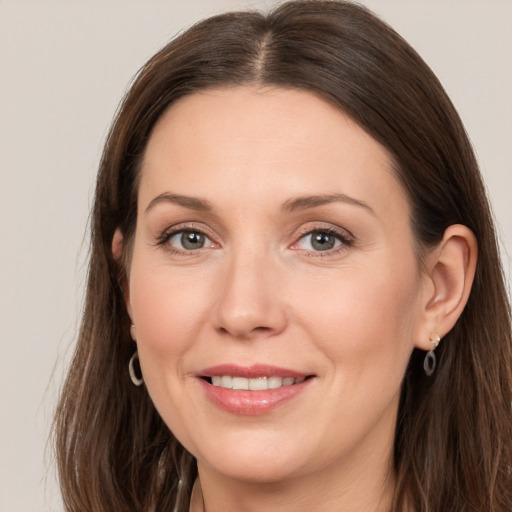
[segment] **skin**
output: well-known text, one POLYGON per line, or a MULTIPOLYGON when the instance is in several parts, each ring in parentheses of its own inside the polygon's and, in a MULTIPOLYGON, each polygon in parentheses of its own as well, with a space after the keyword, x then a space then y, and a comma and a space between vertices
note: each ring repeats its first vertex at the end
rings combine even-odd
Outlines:
MULTIPOLYGON (((328 511, 382 511, 388 507, 394 483, 391 458, 401 381, 414 346, 429 350, 429 335, 437 329, 441 335, 452 327, 468 296, 477 246, 463 226, 454 227, 420 270, 415 253, 407 198, 392 172, 389 153, 347 116, 313 94, 303 91, 241 87, 200 92, 177 101, 159 120, 148 143, 141 171, 137 224, 125 294, 147 390, 167 425, 197 460, 201 490, 196 489, 193 509, 201 510, 203 499, 208 511, 328 511), (251 416, 224 411, 208 399, 197 376, 203 368, 226 363, 242 365, 269 364, 294 369, 314 376, 301 394, 267 413, 251 416), (206 234, 204 247, 184 251, 179 229, 206 234), (333 249, 319 250, 308 233, 335 229, 333 249), (154 200, 163 194, 181 195, 209 202, 207 211, 190 201, 154 200), (302 197, 340 195, 323 205, 295 199, 302 197)), ((122 235, 118 232, 113 245, 115 254, 122 250, 122 235)))

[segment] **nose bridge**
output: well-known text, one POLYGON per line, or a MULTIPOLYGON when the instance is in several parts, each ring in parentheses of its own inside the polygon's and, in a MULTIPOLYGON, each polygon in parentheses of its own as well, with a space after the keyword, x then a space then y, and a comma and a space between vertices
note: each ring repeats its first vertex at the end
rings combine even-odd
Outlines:
POLYGON ((260 239, 259 243, 252 243, 232 249, 225 263, 224 281, 221 286, 217 308, 217 316, 216 321, 218 328, 236 337, 243 338, 253 336, 257 333, 271 335, 280 332, 286 324, 286 316, 279 292, 279 271, 276 260, 260 239))

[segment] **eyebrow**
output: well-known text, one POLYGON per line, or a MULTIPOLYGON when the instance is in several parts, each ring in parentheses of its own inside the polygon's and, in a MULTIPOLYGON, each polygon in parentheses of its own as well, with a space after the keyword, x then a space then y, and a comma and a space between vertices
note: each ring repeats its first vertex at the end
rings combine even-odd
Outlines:
POLYGON ((376 214, 373 209, 366 203, 342 193, 334 193, 332 194, 306 196, 302 196, 288 200, 283 204, 282 209, 291 212, 321 206, 335 202, 340 202, 364 208, 374 215, 376 214))
POLYGON ((161 203, 172 203, 196 211, 212 211, 212 206, 210 202, 204 199, 165 192, 153 198, 145 210, 145 214, 146 214, 157 205, 161 203))
MULTIPOLYGON (((340 202, 364 208, 374 215, 374 210, 366 203, 342 193, 334 193, 321 195, 301 196, 290 199, 284 202, 281 209, 285 211, 292 212, 321 206, 335 202, 340 202)), ((166 192, 154 197, 144 211, 146 214, 158 204, 168 202, 196 211, 211 211, 213 208, 211 203, 207 200, 188 196, 166 192)))

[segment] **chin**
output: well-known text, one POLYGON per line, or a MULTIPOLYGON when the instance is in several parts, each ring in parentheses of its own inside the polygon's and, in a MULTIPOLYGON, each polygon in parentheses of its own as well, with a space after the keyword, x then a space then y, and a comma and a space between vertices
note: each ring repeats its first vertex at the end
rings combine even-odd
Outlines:
POLYGON ((225 477, 249 484, 277 484, 293 477, 299 473, 286 464, 282 464, 271 457, 261 457, 256 461, 247 459, 235 461, 231 464, 217 464, 213 467, 217 473, 221 474, 225 477))
POLYGON ((286 443, 278 442, 258 442, 248 444, 250 445, 233 442, 224 444, 219 443, 218 448, 206 456, 198 455, 198 466, 204 465, 229 478, 248 483, 270 484, 280 482, 301 474, 305 466, 310 467, 301 457, 302 453, 296 444, 287 447, 286 443))

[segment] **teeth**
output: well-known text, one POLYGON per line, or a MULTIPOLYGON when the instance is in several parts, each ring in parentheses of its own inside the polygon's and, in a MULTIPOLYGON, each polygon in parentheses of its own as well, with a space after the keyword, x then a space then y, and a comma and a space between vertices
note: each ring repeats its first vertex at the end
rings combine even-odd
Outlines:
POLYGON ((233 377, 232 380, 232 389, 239 390, 248 390, 249 388, 249 380, 248 378, 238 377, 233 377))
POLYGON ((256 391, 260 390, 275 389, 285 386, 289 386, 303 382, 305 377, 296 378, 288 377, 283 378, 274 376, 268 377, 249 378, 226 376, 213 376, 211 379, 213 385, 228 389, 241 390, 251 390, 256 391))
POLYGON ((267 390, 268 386, 267 377, 263 377, 259 378, 255 378, 249 379, 249 389, 252 390, 267 390))
POLYGON ((230 376, 222 376, 221 379, 220 386, 230 389, 232 388, 232 377, 230 376))
POLYGON ((283 379, 280 377, 269 377, 268 380, 268 387, 269 389, 273 389, 280 388, 283 384, 283 379))

